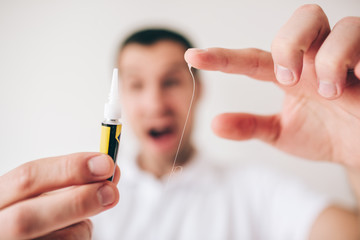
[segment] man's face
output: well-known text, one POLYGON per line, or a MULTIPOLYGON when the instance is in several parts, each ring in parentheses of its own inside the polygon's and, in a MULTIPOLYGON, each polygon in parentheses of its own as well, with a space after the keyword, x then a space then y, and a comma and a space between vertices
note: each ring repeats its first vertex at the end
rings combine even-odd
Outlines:
MULTIPOLYGON (((119 58, 119 64, 120 76, 122 83, 122 100, 123 106, 127 119, 140 142, 142 152, 161 157, 163 156, 170 157, 175 154, 179 143, 186 118, 192 94, 193 86, 192 80, 184 58, 185 49, 181 44, 168 40, 162 40, 152 45, 129 44, 123 50, 119 58)), ((192 122, 190 118, 184 136, 183 143, 186 147, 189 141, 192 122)))

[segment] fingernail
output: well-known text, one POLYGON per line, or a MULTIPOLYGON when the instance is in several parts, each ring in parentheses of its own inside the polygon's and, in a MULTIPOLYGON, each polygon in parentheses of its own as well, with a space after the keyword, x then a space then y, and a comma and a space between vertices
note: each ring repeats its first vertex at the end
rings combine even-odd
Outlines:
POLYGON ((279 82, 284 85, 289 85, 293 83, 295 79, 294 76, 294 74, 288 69, 282 66, 278 65, 276 65, 276 77, 278 81, 279 82))
POLYGON ((189 48, 188 51, 191 51, 195 53, 204 53, 208 51, 208 49, 193 48, 189 48))
POLYGON ((107 185, 103 185, 103 186, 99 188, 97 194, 99 201, 100 202, 102 206, 106 206, 111 204, 115 201, 116 197, 114 190, 109 186, 107 185))
POLYGON ((93 175, 97 176, 101 176, 105 175, 109 173, 111 169, 110 169, 111 167, 107 158, 105 155, 100 155, 92 158, 88 161, 88 165, 89 169, 93 175))
POLYGON ((324 81, 319 81, 319 84, 318 93, 322 96, 326 98, 332 98, 336 96, 337 94, 337 88, 335 84, 330 82, 324 81))

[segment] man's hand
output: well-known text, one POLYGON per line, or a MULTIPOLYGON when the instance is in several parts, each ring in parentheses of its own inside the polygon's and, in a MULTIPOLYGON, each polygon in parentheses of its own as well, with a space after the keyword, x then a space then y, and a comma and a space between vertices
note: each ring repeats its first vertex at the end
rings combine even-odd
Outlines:
POLYGON ((119 194, 116 186, 120 176, 120 169, 116 167, 114 183, 106 180, 114 173, 114 163, 109 156, 98 153, 79 153, 68 155, 37 160, 25 164, 0 177, 0 225, 1 239, 11 240, 28 239, 91 239, 92 224, 87 218, 115 206, 119 199, 119 194))
POLYGON ((318 5, 305 5, 296 10, 292 17, 281 29, 273 41, 271 53, 256 49, 249 49, 233 50, 217 48, 212 48, 205 50, 191 49, 186 52, 185 57, 186 61, 196 68, 207 70, 217 70, 228 73, 243 74, 256 79, 274 82, 286 92, 282 112, 271 116, 262 116, 240 113, 224 113, 213 120, 213 129, 219 136, 236 140, 244 140, 254 138, 260 139, 286 152, 309 159, 334 161, 350 167, 356 167, 360 169, 360 59, 360 17, 347 17, 339 21, 331 31, 326 15, 318 5))
MULTIPOLYGON (((360 63, 360 17, 347 17, 339 21, 331 31, 326 15, 318 5, 306 5, 299 8, 281 29, 273 41, 271 53, 256 49, 248 49, 234 50, 214 48, 204 50, 194 49, 188 50, 185 55, 185 60, 195 68, 207 70, 217 70, 228 73, 243 74, 256 79, 273 82, 285 91, 285 96, 282 112, 269 116, 262 116, 243 113, 227 113, 216 117, 213 122, 213 130, 221 137, 237 140, 243 140, 257 138, 266 142, 286 152, 305 158, 317 160, 326 160, 341 163, 349 169, 352 184, 360 208, 360 63)), ((308 239, 335 239, 360 239, 360 217, 356 213, 337 206, 331 206, 323 211, 314 223, 308 239)))

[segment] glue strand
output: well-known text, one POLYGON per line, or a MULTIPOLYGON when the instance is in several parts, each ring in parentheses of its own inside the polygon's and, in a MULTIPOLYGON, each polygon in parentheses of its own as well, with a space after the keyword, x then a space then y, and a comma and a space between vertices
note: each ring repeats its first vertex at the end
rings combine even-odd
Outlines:
POLYGON ((195 94, 196 86, 195 82, 195 78, 191 69, 192 67, 189 63, 188 65, 189 71, 191 75, 193 83, 192 97, 191 98, 190 103, 187 114, 186 119, 184 125, 179 143, 175 156, 170 174, 168 179, 167 182, 168 183, 171 177, 175 170, 175 167, 178 156, 181 146, 183 139, 183 138, 188 121, 191 111, 195 94))

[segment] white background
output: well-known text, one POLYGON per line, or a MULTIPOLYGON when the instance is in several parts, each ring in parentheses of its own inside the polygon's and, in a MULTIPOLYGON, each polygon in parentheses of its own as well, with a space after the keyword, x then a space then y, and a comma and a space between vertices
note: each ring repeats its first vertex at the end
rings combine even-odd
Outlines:
MULTIPOLYGON (((235 1, 223 0, 212 1, 208 0, 125 0, 0 0, 0 175, 25 162, 44 157, 83 151, 98 151, 103 108, 108 93, 115 54, 119 41, 136 28, 146 26, 159 26, 172 27, 186 33, 199 48, 214 47, 239 48, 254 47, 269 50, 273 37, 298 6, 310 2, 282 0, 239 0, 235 1)), ((255 140, 239 143, 220 139, 213 135, 210 129, 211 120, 217 113, 231 111, 245 111, 268 114, 281 110, 282 92, 270 83, 257 82, 242 76, 229 75, 213 72, 203 72, 202 76, 206 91, 198 115, 198 123, 195 129, 195 138, 200 150, 210 153, 222 162, 254 162, 273 166, 291 175, 299 176, 317 190, 331 195, 347 204, 353 203, 352 196, 346 181, 346 176, 341 167, 327 163, 315 163, 289 156, 255 140)), ((331 26, 343 17, 349 15, 359 15, 360 0, 324 0, 315 2, 322 6, 328 15, 331 26)), ((130 132, 126 128, 122 140, 122 152, 132 148, 132 141, 126 139, 130 132)))

